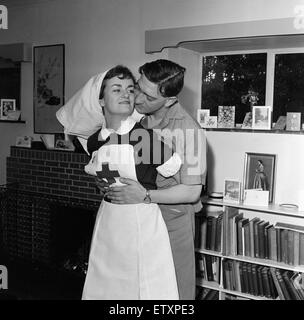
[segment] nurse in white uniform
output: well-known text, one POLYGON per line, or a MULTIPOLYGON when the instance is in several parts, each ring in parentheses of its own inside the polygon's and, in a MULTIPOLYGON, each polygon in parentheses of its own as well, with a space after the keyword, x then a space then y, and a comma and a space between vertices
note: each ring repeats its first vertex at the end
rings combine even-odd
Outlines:
MULTIPOLYGON (((88 174, 101 177, 111 185, 121 184, 118 177, 128 178, 139 181, 147 190, 147 197, 139 204, 120 205, 111 203, 105 196, 100 206, 96 219, 92 240, 87 273, 83 293, 83 299, 138 300, 170 300, 179 299, 174 266, 168 233, 158 205, 150 202, 149 195, 149 189, 156 189, 156 177, 158 172, 166 177, 174 175, 180 169, 181 161, 177 154, 172 154, 170 147, 163 143, 153 131, 144 129, 134 118, 132 114, 134 109, 134 77, 128 69, 122 66, 116 66, 98 78, 99 85, 92 89, 95 81, 88 82, 81 92, 99 93, 99 104, 104 116, 104 125, 90 136, 86 135, 87 141, 86 147, 91 157, 90 162, 85 166, 85 170, 88 174)), ((68 113, 73 109, 70 104, 63 108, 57 116, 59 120, 68 119, 68 113)), ((73 116, 77 118, 77 114, 74 109, 73 116)))

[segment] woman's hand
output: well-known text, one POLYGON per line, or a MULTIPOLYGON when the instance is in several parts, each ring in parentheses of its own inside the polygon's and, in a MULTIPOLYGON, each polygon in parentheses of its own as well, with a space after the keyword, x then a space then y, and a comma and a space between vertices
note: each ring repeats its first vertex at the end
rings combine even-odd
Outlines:
POLYGON ((95 179, 96 185, 99 190, 99 193, 104 196, 109 189, 109 183, 98 177, 95 177, 95 179))
POLYGON ((131 204, 142 203, 146 195, 146 189, 138 182, 130 179, 124 178, 120 178, 119 181, 125 184, 124 186, 118 186, 110 187, 108 192, 107 193, 107 197, 112 200, 111 201, 112 203, 119 204, 131 204))

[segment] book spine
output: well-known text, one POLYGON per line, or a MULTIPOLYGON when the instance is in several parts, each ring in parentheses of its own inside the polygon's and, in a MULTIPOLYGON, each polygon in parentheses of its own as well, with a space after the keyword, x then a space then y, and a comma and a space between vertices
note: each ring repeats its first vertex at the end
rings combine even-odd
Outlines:
POLYGON ((280 286, 282 290, 284 297, 285 300, 291 300, 291 298, 286 286, 286 285, 280 272, 281 271, 276 270, 275 273, 278 280, 280 286))
POLYGON ((288 271, 284 271, 282 275, 283 280, 285 283, 287 289, 292 300, 300 300, 300 298, 298 294, 289 277, 288 276, 288 271))
POLYGON ((287 255, 287 262, 289 265, 293 265, 294 263, 294 231, 290 230, 288 230, 287 235, 287 244, 288 248, 287 255))
POLYGON ((199 248, 204 249, 206 249, 206 244, 207 228, 207 220, 205 216, 204 218, 203 216, 201 225, 200 230, 201 230, 200 235, 200 241, 199 248))
POLYGON ((294 232, 294 246, 293 244, 294 252, 294 258, 293 265, 297 266, 298 264, 299 266, 300 249, 300 233, 298 232, 294 232))
POLYGON ((257 223, 255 224, 254 225, 254 243, 255 257, 258 258, 259 258, 259 238, 258 227, 258 223, 257 223))
POLYGON ((273 282, 275 286, 280 300, 285 300, 285 296, 284 295, 281 287, 279 283, 278 279, 276 275, 276 271, 275 268, 271 267, 270 266, 270 271, 273 281, 273 282))
POLYGON ((304 265, 304 234, 301 233, 300 236, 300 244, 299 263, 300 265, 304 265))
POLYGON ((265 292, 264 293, 266 297, 271 298, 270 286, 268 276, 268 267, 264 267, 263 266, 262 271, 263 287, 265 288, 265 292))

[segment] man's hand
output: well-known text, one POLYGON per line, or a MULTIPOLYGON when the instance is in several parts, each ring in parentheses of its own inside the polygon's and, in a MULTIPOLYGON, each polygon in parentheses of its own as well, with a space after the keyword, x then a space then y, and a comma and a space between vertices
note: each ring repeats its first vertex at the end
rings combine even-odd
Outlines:
POLYGON ((119 181, 127 185, 123 186, 118 186, 110 187, 109 191, 107 193, 107 197, 112 200, 111 201, 112 203, 119 204, 131 204, 142 203, 146 195, 146 189, 138 182, 130 179, 124 178, 120 178, 119 181))
POLYGON ((109 183, 98 177, 95 177, 96 186, 97 186, 100 192, 100 194, 104 196, 105 194, 109 189, 109 183))

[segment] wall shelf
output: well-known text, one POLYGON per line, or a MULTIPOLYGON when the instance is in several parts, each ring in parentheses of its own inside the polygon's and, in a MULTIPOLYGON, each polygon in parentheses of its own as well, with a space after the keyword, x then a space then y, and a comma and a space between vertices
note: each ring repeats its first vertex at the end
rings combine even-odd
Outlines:
POLYGON ((26 121, 24 120, 0 120, 0 123, 26 123, 26 121))
POLYGON ((229 132, 233 132, 256 133, 260 133, 279 134, 293 134, 302 135, 304 134, 304 130, 297 131, 281 130, 264 130, 250 129, 232 128, 202 128, 206 130, 206 131, 210 131, 229 132))

